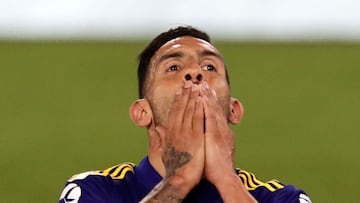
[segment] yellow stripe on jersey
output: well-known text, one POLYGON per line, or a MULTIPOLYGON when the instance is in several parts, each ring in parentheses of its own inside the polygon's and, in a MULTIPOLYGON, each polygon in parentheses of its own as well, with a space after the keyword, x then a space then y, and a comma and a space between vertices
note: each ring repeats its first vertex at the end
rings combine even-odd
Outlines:
POLYGON ((279 189, 283 188, 284 186, 277 180, 273 180, 268 182, 268 183, 272 184, 279 189))
POLYGON ((261 186, 266 188, 270 191, 273 192, 284 187, 280 182, 276 180, 272 180, 265 183, 257 179, 254 174, 248 172, 243 170, 237 170, 238 175, 241 179, 244 184, 245 188, 250 191, 250 190, 254 190, 261 186))
POLYGON ((105 176, 110 176, 114 179, 123 179, 126 175, 129 171, 130 172, 134 173, 134 170, 135 164, 128 162, 127 163, 123 163, 109 168, 99 172, 105 176))

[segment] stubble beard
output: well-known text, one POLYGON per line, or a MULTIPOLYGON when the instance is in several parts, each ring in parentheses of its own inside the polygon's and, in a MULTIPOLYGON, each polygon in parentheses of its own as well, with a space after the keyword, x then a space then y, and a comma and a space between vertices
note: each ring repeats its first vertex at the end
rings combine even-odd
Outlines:
MULTIPOLYGON (((168 123, 171 106, 172 102, 173 104, 174 97, 170 98, 166 97, 163 97, 162 100, 168 102, 158 102, 151 98, 148 98, 150 106, 152 110, 153 114, 153 121, 155 125, 156 126, 160 125, 166 128, 168 127, 168 123)), ((227 118, 229 113, 229 106, 230 98, 218 98, 218 103, 225 118, 227 118)), ((206 117, 204 115, 204 132, 205 130, 205 121, 206 117)))
POLYGON ((173 98, 164 97, 157 100, 154 99, 150 97, 151 98, 148 98, 151 110, 152 110, 153 116, 153 121, 155 125, 156 126, 160 125, 164 127, 167 127, 167 122, 164 122, 168 120, 171 106, 169 105, 173 103, 174 96, 173 98), (164 102, 159 102, 161 100, 164 102))

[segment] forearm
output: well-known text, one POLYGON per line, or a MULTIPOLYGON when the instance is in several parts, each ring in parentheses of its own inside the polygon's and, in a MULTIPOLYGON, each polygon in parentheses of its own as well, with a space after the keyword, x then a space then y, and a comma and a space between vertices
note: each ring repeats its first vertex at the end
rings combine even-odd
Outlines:
POLYGON ((241 180, 236 174, 231 174, 231 175, 223 177, 222 181, 216 184, 215 185, 220 194, 222 198, 224 203, 255 203, 257 202, 252 196, 245 188, 242 181, 241 180))
POLYGON ((169 178, 165 178, 154 187, 139 203, 178 203, 183 201, 187 194, 190 190, 190 188, 188 187, 181 181, 175 177, 167 177, 169 178))

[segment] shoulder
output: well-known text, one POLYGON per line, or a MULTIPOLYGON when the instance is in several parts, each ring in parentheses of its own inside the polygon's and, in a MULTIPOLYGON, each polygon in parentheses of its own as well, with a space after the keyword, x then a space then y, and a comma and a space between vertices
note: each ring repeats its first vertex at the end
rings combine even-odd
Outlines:
POLYGON ((284 202, 289 203, 311 203, 311 201, 304 191, 298 189, 291 185, 286 185, 275 179, 268 181, 264 182, 256 178, 256 177, 253 173, 243 170, 237 169, 237 174, 240 178, 244 184, 245 188, 256 198, 258 202, 267 202, 271 203, 273 202, 280 203, 284 202))
POLYGON ((119 196, 115 193, 118 191, 119 187, 125 191, 126 191, 127 187, 120 183, 127 181, 126 180, 131 178, 135 172, 134 173, 135 164, 127 162, 103 170, 91 171, 86 172, 75 175, 68 180, 61 194, 59 202, 62 203, 68 202, 77 203, 88 203, 93 202, 100 203, 114 200, 110 198, 116 198, 119 196))

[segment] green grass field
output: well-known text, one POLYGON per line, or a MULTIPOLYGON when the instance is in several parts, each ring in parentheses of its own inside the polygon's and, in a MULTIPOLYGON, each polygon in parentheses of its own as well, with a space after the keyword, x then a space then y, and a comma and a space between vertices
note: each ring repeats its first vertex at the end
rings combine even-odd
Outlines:
MULTIPOLYGON (((56 202, 67 179, 77 173, 90 170, 103 169, 121 162, 130 161, 137 163, 147 153, 147 136, 144 129, 140 129, 133 124, 128 115, 128 108, 137 97, 136 68, 136 56, 146 43, 143 42, 0 42, 0 202, 56 202)), ((353 203, 358 202, 358 186, 360 166, 359 157, 360 129, 359 125, 360 83, 360 44, 340 43, 219 43, 215 43, 223 54, 230 72, 233 96, 239 98, 245 106, 245 115, 241 124, 233 127, 237 137, 236 163, 239 167, 255 173, 259 179, 266 180, 276 178, 285 183, 290 183, 306 190, 314 202, 342 202, 353 203)))

